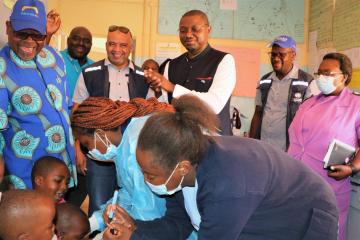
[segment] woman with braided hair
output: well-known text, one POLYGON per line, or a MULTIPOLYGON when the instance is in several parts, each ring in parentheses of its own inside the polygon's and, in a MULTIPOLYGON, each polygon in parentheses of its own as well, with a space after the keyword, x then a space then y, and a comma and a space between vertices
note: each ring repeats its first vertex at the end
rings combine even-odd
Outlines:
MULTIPOLYGON (((155 98, 147 99, 136 98, 129 101, 131 102, 115 101, 102 97, 90 97, 81 103, 74 112, 71 120, 74 137, 78 139, 80 143, 89 150, 88 156, 95 161, 114 161, 116 166, 117 182, 120 188, 116 203, 126 209, 133 218, 147 220, 156 218, 162 216, 165 211, 165 201, 153 194, 144 182, 142 173, 136 161, 135 151, 138 135, 149 114, 161 111, 174 111, 173 107, 168 104, 158 102, 155 98)), ((102 216, 106 205, 102 205, 101 210, 95 212, 90 219, 92 230, 103 230, 108 220, 105 216, 105 222, 102 216)), ((100 188, 108 187, 92 181, 90 184, 96 184, 100 188)), ((90 195, 90 204, 92 199, 90 195)))

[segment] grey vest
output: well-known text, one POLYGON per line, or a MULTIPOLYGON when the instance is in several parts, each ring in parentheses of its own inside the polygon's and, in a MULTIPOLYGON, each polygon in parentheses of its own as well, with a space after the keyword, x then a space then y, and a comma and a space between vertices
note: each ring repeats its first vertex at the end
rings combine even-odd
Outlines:
MULTIPOLYGON (((313 78, 311 75, 299 69, 298 74, 298 79, 292 79, 288 95, 287 113, 286 120, 286 128, 288 129, 300 105, 303 101, 308 87, 313 78)), ((272 79, 268 79, 272 72, 266 74, 261 78, 260 83, 258 87, 261 93, 262 108, 260 125, 256 133, 256 138, 261 140, 261 128, 263 115, 268 96, 268 94, 272 84, 272 79)), ((289 140, 288 133, 286 130, 286 147, 290 146, 289 145, 289 140)))

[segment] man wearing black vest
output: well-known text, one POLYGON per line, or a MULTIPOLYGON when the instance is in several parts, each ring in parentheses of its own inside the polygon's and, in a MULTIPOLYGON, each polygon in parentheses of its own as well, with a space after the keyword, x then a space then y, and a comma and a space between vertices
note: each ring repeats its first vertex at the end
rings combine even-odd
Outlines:
POLYGON ((230 98, 236 82, 236 70, 234 58, 229 54, 213 49, 208 43, 208 37, 211 31, 208 19, 205 13, 199 10, 191 10, 183 15, 179 24, 179 37, 182 45, 186 48, 187 52, 172 60, 165 66, 164 76, 151 71, 145 71, 145 75, 149 80, 151 85, 162 88, 164 94, 168 93, 169 102, 173 99, 185 94, 192 94, 197 96, 209 105, 219 117, 221 129, 219 134, 226 135, 232 135, 230 124, 230 98))
POLYGON ((298 108, 303 101, 312 94, 309 87, 313 77, 307 73, 298 68, 294 63, 296 55, 296 42, 289 36, 283 35, 278 37, 270 43, 271 51, 269 54, 273 71, 264 75, 259 82, 256 92, 255 102, 256 106, 250 129, 250 137, 260 139, 273 145, 285 151, 289 145, 288 134, 287 130, 298 108))
MULTIPOLYGON (((131 33, 129 29, 123 26, 118 26, 114 25, 109 27, 106 44, 107 58, 94 63, 83 69, 77 82, 73 98, 74 105, 73 110, 76 110, 77 106, 88 97, 99 96, 108 97, 113 100, 129 101, 131 99, 138 97, 145 98, 148 91, 148 85, 145 80, 143 75, 141 69, 129 60, 129 56, 133 49, 133 41, 131 33)), ((114 163, 108 162, 101 162, 88 159, 79 165, 83 172, 87 171, 87 185, 90 203, 89 208, 89 216, 111 197, 114 191, 117 187, 116 180, 116 171, 114 163)), ((82 154, 80 148, 79 144, 76 144, 77 159, 82 159, 77 156, 82 154)))

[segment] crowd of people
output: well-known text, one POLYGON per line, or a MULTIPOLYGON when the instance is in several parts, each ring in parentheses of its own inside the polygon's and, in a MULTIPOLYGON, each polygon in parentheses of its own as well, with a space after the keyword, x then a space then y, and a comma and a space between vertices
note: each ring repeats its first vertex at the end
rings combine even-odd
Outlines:
POLYGON ((300 69, 295 60, 297 52, 296 43, 291 36, 281 35, 271 41, 269 55, 272 70, 259 80, 256 91, 255 108, 248 137, 232 136, 230 109, 230 99, 236 83, 236 70, 234 56, 215 49, 208 42, 212 28, 206 14, 199 10, 191 10, 183 14, 179 23, 179 40, 187 51, 178 57, 160 64, 153 59, 147 59, 140 68, 128 58, 135 48, 131 30, 125 26, 111 25, 107 30, 106 57, 96 62, 88 58, 92 45, 92 35, 86 26, 74 26, 67 39, 67 48, 59 52, 49 45, 51 38, 59 29, 61 22, 60 15, 53 10, 47 14, 43 3, 38 0, 17 0, 6 26, 8 42, 0 51, 0 240, 44 240, 61 239, 66 240, 99 239, 110 240, 147 239, 213 239, 360 240, 360 172, 360 152, 355 152, 352 157, 344 157, 343 163, 324 168, 324 158, 333 139, 358 149, 360 136, 360 96, 348 88, 352 75, 352 63, 346 55, 334 52, 325 55, 316 72, 312 75, 300 69))

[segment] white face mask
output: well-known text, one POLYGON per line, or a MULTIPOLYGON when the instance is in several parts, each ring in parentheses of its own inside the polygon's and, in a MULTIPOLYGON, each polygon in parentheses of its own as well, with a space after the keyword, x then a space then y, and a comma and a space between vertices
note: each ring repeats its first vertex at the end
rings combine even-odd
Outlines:
POLYGON ((99 161, 114 161, 116 157, 117 153, 117 147, 109 141, 105 133, 105 140, 103 140, 101 136, 95 130, 94 135, 94 149, 93 149, 88 152, 88 156, 92 159, 99 161), (96 147, 96 141, 97 137, 107 148, 106 153, 102 154, 96 147))
POLYGON ((335 91, 337 87, 337 84, 335 87, 334 83, 337 79, 336 77, 320 75, 319 77, 315 79, 317 85, 320 91, 324 94, 329 94, 335 91))
POLYGON ((150 187, 151 191, 159 195, 171 195, 181 190, 182 189, 182 185, 181 187, 184 177, 183 175, 182 178, 179 184, 175 189, 171 190, 167 190, 167 186, 166 188, 167 183, 168 183, 175 172, 176 168, 178 167, 179 163, 175 166, 175 167, 171 174, 164 184, 158 185, 154 185, 149 182, 145 181, 148 186, 150 187))

